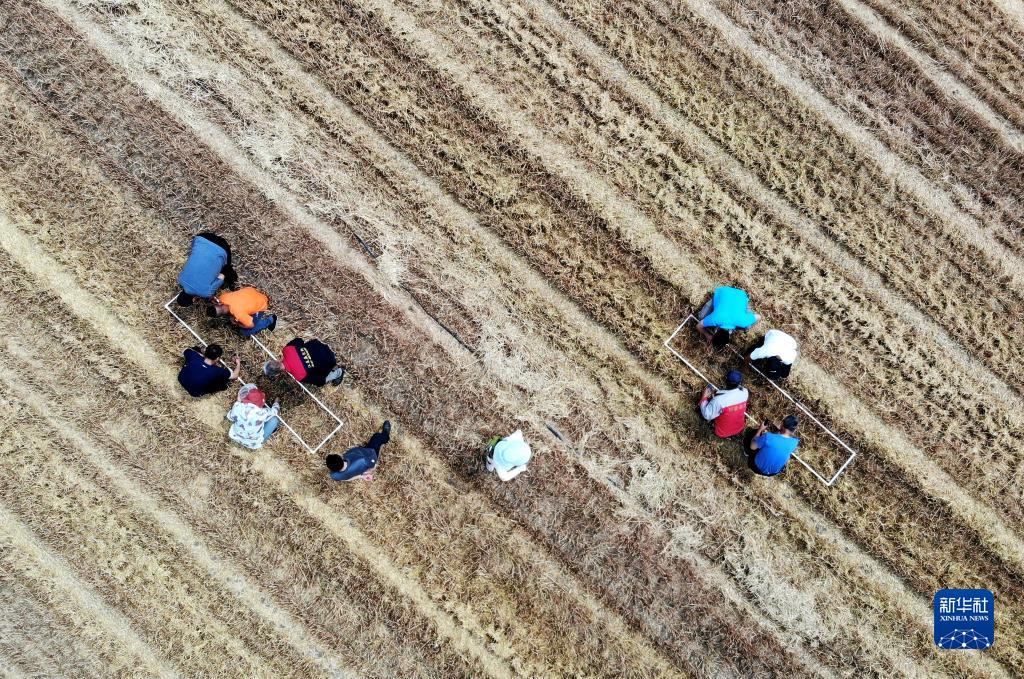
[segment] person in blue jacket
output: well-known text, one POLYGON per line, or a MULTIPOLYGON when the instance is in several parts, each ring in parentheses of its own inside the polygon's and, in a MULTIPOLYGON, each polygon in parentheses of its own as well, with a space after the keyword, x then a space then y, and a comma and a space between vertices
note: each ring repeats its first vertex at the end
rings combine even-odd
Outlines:
POLYGON ((722 348, 729 342, 732 332, 738 329, 746 329, 752 326, 759 320, 759 316, 749 309, 749 298, 746 292, 737 288, 721 286, 714 290, 711 298, 697 314, 697 330, 716 348, 722 348))
POLYGON ((232 287, 238 279, 232 266, 230 248, 226 240, 215 234, 208 232, 199 233, 193 240, 190 254, 178 278, 181 291, 176 299, 179 306, 191 306, 196 298, 211 299, 222 286, 232 287))
POLYGON ((380 452, 380 448, 390 440, 391 425, 390 421, 385 421, 380 431, 376 432, 364 446, 351 448, 343 455, 331 454, 326 457, 325 461, 329 471, 330 479, 337 481, 346 481, 358 478, 362 478, 368 481, 373 481, 373 470, 377 464, 380 452))
POLYGON ((782 472, 792 455, 798 447, 800 440, 794 436, 796 430, 799 424, 798 418, 792 414, 784 418, 778 433, 768 431, 769 423, 764 421, 747 445, 748 465, 754 473, 764 476, 773 476, 782 472))

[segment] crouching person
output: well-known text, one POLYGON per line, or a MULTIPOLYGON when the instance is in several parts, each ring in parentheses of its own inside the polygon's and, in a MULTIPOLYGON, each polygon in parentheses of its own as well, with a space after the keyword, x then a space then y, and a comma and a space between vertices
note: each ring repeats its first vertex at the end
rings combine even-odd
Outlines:
POLYGON ((269 298, 263 293, 252 287, 244 287, 236 291, 224 293, 218 297, 216 303, 208 308, 207 312, 210 317, 230 316, 233 324, 237 326, 240 333, 243 337, 250 337, 265 329, 272 331, 276 328, 277 317, 269 312, 269 298))
POLYGON ((277 429, 280 423, 279 415, 280 405, 276 402, 271 406, 267 407, 264 393, 253 384, 246 384, 240 388, 236 402, 226 416, 231 423, 229 438, 250 449, 260 449, 277 429))
POLYGON ((222 348, 216 344, 211 344, 201 351, 199 347, 194 347, 184 350, 183 355, 185 362, 178 375, 178 381, 192 397, 198 397, 226 390, 230 382, 238 377, 240 369, 240 360, 237 356, 234 360, 234 370, 229 370, 217 364, 223 353, 222 348))
POLYGON ((751 327, 759 320, 759 316, 749 309, 749 298, 746 292, 740 289, 726 286, 720 286, 714 290, 711 298, 696 315, 698 322, 696 328, 717 350, 727 345, 734 331, 751 327))
POLYGON ((798 355, 798 344, 794 338, 781 330, 771 329, 766 334, 760 346, 754 348, 746 359, 748 364, 753 366, 769 379, 777 381, 787 378, 798 355))
POLYGON ((755 474, 766 476, 773 476, 782 472, 801 441, 794 436, 799 423, 798 418, 792 414, 784 418, 778 433, 768 431, 770 427, 769 422, 764 422, 746 445, 745 449, 748 457, 748 465, 755 474))
POLYGON ((532 455, 532 450, 524 438, 520 429, 512 434, 497 441, 490 450, 486 460, 486 469, 490 472, 495 472, 499 479, 503 481, 510 481, 526 470, 532 455))
POLYGON ((359 478, 369 481, 373 481, 373 471, 377 464, 380 453, 380 448, 390 440, 391 425, 390 421, 384 421, 380 431, 373 434, 369 440, 364 446, 351 448, 343 455, 332 454, 327 456, 325 461, 329 471, 330 478, 337 481, 346 481, 359 478))
POLYGON ((193 240, 189 256, 178 278, 181 291, 176 299, 179 306, 191 306, 196 298, 207 299, 212 298, 221 286, 232 287, 237 280, 237 275, 232 267, 230 247, 225 239, 208 231, 197 235, 193 240))
POLYGON ((339 385, 344 374, 344 369, 337 366, 336 356, 328 345, 316 339, 306 340, 295 338, 284 347, 281 360, 271 360, 264 363, 263 372, 269 377, 276 377, 286 372, 301 383, 320 386, 330 383, 335 386, 339 385))
POLYGON ((726 375, 726 389, 715 391, 710 385, 705 387, 698 405, 701 416, 708 422, 713 422, 715 434, 721 438, 730 438, 741 434, 745 427, 745 419, 749 396, 748 390, 741 386, 742 380, 742 375, 739 371, 733 370, 726 375))

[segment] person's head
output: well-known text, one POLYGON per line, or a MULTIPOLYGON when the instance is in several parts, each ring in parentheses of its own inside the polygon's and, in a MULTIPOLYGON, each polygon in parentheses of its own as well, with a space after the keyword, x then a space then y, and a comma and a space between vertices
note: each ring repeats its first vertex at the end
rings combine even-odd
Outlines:
POLYGON ((783 419, 782 424, 782 428, 783 432, 794 433, 799 425, 799 419, 794 415, 788 415, 783 419))
POLYGON ((223 355, 223 350, 221 346, 217 344, 209 344, 204 351, 204 357, 212 361, 215 361, 223 355))
POLYGON ((206 312, 208 317, 220 317, 225 315, 228 313, 228 309, 227 305, 214 303, 208 306, 206 312))
POLYGON ((182 289, 176 298, 176 302, 178 306, 184 307, 188 307, 192 306, 195 300, 194 296, 188 293, 183 290, 182 289))
POLYGON ((730 370, 726 376, 726 388, 731 390, 739 387, 742 383, 742 374, 737 370, 730 370))
POLYGON ((712 336, 712 346, 716 349, 722 349, 729 343, 730 337, 730 332, 719 327, 712 336))
POLYGON ((345 462, 341 455, 334 454, 330 454, 326 456, 325 462, 330 472, 335 472, 340 471, 345 467, 345 462))

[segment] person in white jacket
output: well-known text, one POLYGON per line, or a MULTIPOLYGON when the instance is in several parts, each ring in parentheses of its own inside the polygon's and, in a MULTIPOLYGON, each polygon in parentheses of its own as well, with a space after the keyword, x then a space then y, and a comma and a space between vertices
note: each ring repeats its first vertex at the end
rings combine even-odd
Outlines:
POLYGON ((265 395, 253 384, 246 384, 241 387, 236 401, 225 417, 232 423, 229 432, 229 438, 250 449, 260 449, 278 427, 280 423, 279 417, 280 405, 276 402, 270 407, 266 406, 265 395))
POLYGON ((792 366, 798 356, 798 344, 794 338, 781 330, 771 329, 766 334, 761 345, 752 350, 747 359, 748 365, 752 365, 771 380, 781 380, 788 377, 792 366))
POLYGON ((532 456, 532 450, 524 438, 520 429, 512 434, 497 441, 491 449, 486 461, 486 470, 495 472, 501 481, 509 481, 525 471, 532 456))

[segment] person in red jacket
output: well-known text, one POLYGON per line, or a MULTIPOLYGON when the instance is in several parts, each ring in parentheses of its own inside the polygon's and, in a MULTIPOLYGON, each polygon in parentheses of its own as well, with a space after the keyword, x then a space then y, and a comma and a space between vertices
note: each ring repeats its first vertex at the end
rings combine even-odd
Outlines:
POLYGON ((276 377, 286 372, 300 382, 317 386, 323 386, 328 382, 335 386, 339 385, 344 375, 344 369, 337 366, 336 356, 328 345, 316 339, 306 340, 295 338, 283 348, 281 360, 273 360, 265 363, 263 369, 264 374, 270 377, 276 377))
POLYGON ((749 395, 748 390, 741 386, 742 380, 742 374, 736 370, 732 370, 726 376, 726 389, 717 391, 709 385, 704 390, 698 405, 701 416, 708 422, 714 422, 715 434, 722 438, 729 438, 739 435, 744 431, 746 412, 749 395))

